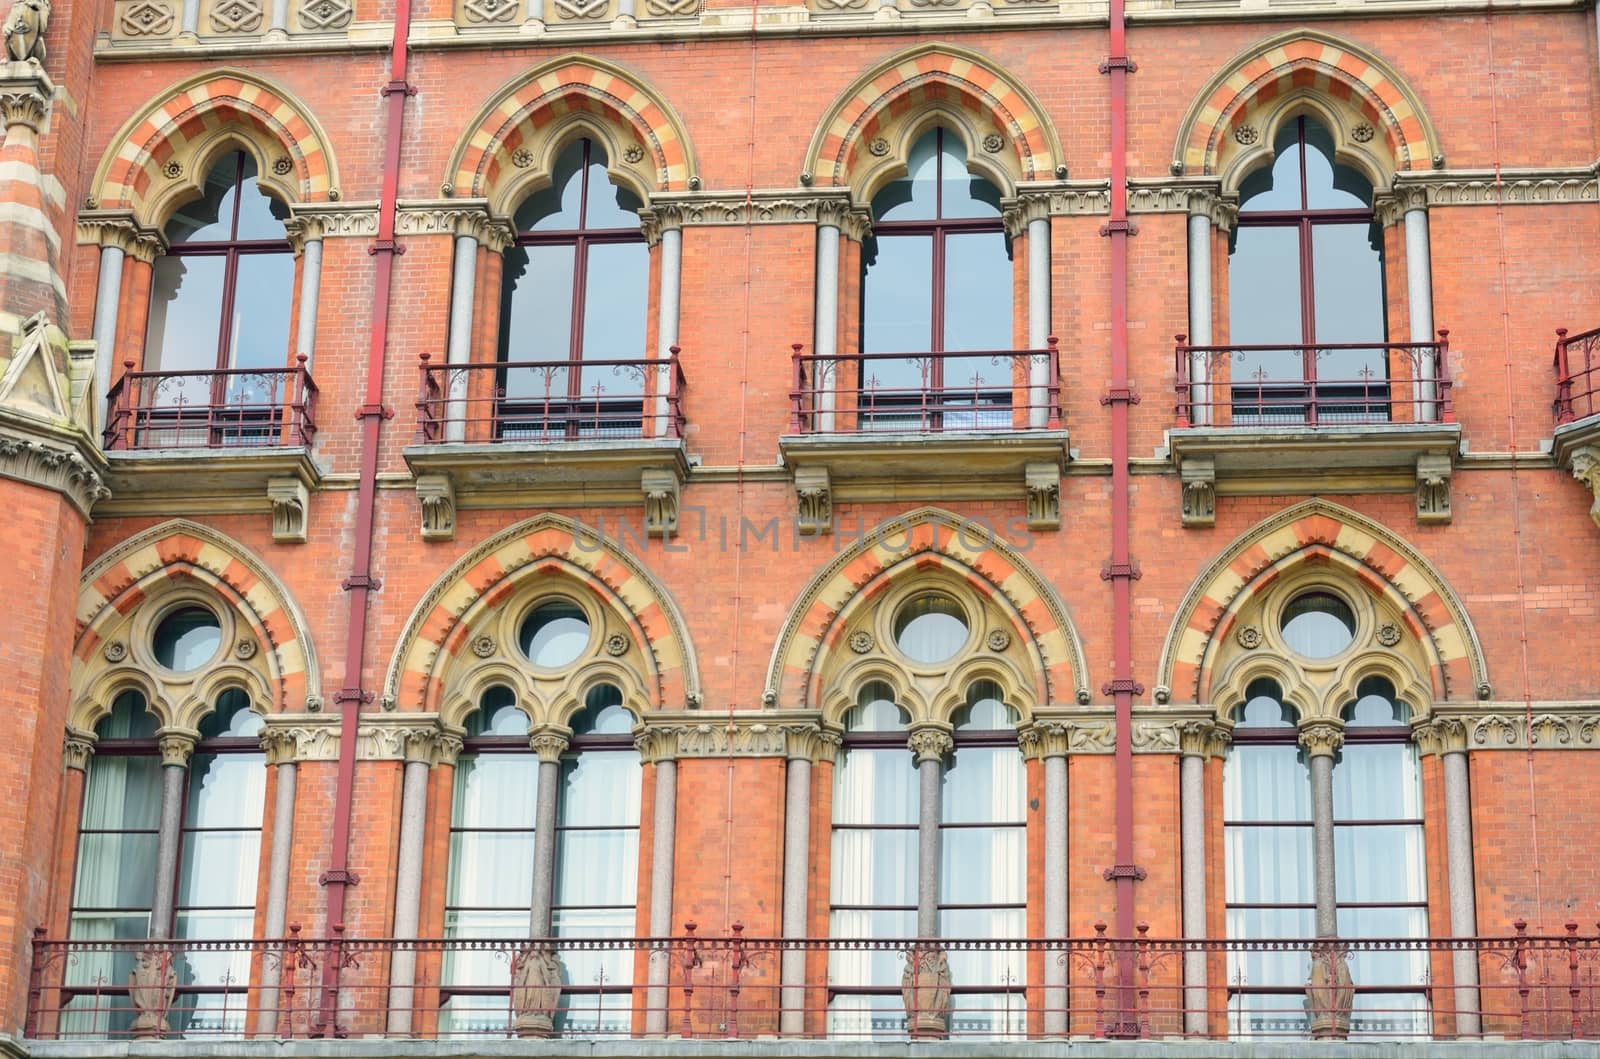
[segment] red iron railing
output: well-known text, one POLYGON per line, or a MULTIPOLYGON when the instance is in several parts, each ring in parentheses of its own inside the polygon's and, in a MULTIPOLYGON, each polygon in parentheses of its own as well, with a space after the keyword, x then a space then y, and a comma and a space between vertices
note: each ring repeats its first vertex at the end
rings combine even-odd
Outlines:
POLYGON ((1014 432, 1062 427, 1058 342, 1052 335, 1045 350, 1021 350, 855 354, 840 357, 803 354, 800 344, 793 345, 792 411, 791 432, 799 434, 936 433, 1014 432))
POLYGON ((1600 412, 1600 328, 1573 334, 1563 328, 1557 330, 1554 364, 1557 387, 1553 408, 1556 424, 1568 423, 1600 412))
POLYGON ((420 356, 419 439, 421 443, 473 442, 538 443, 580 439, 682 438, 685 423, 681 405, 685 384, 678 347, 673 346, 667 359, 599 359, 544 361, 512 361, 460 364, 433 363, 429 353, 420 356))
POLYGON ((293 369, 228 369, 197 371, 133 371, 133 360, 124 361, 125 371, 108 392, 108 414, 104 435, 107 450, 143 450, 189 448, 229 448, 310 446, 316 431, 313 415, 317 389, 307 368, 305 355, 299 355, 293 369))
POLYGON ((1426 343, 1347 343, 1211 346, 1187 345, 1185 334, 1176 335, 1177 426, 1254 427, 1290 425, 1368 425, 1454 422, 1448 355, 1448 331, 1439 331, 1439 341, 1426 343))
POLYGON ((1465 938, 1218 940, 1151 937, 1142 924, 1134 938, 1110 937, 1101 923, 1092 937, 1061 939, 918 939, 876 940, 747 938, 737 923, 729 935, 661 938, 457 939, 306 939, 293 926, 286 938, 224 941, 54 940, 35 935, 25 1035, 33 1039, 199 1037, 404 1036, 433 1039, 513 1036, 751 1038, 781 1034, 810 1038, 954 1037, 1027 1040, 1068 1034, 1094 1037, 1301 1038, 1311 1035, 1435 1040, 1476 1033, 1524 1040, 1600 1037, 1600 934, 1580 934, 1576 922, 1555 936, 1531 936, 1519 920, 1510 936, 1465 938), (805 953, 806 984, 781 990, 778 970, 784 951, 805 953), (323 1012, 316 986, 331 960, 341 968, 337 1011, 323 1012), (1462 958, 1477 967, 1479 983, 1471 988, 1453 978, 1462 958), (414 968, 414 978, 393 982, 393 965, 414 968), (1350 972, 1313 976, 1317 964, 1350 972))

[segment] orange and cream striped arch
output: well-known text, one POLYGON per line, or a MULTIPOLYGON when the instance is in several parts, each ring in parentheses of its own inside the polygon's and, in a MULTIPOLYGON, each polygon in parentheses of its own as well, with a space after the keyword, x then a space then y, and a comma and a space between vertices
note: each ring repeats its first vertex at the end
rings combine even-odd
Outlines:
POLYGON ((1060 142, 1041 104, 1024 85, 992 60, 972 50, 935 41, 898 52, 863 74, 839 96, 818 125, 806 153, 803 176, 818 187, 850 187, 857 204, 865 205, 882 184, 903 172, 910 143, 933 122, 951 126, 966 143, 969 166, 985 172, 1004 191, 1015 194, 1017 182, 1055 179, 1065 162, 1060 142))
POLYGON ((990 644, 991 653, 999 657, 1014 649, 1026 660, 1026 698, 1033 708, 1088 702, 1086 667, 1081 643, 1060 596, 1022 554, 988 527, 936 508, 923 508, 886 520, 822 569, 792 606, 769 663, 766 690, 767 705, 785 708, 821 708, 838 689, 826 686, 831 676, 842 672, 836 658, 852 654, 845 644, 863 612, 915 582, 955 584, 986 603, 1007 636, 990 644))
MULTIPOLYGON (((696 661, 683 616, 672 597, 635 557, 591 530, 586 532, 570 518, 547 512, 499 532, 457 560, 415 606, 402 632, 386 676, 385 692, 401 711, 463 712, 443 707, 483 678, 517 685, 518 677, 504 663, 518 624, 504 613, 554 591, 598 609, 596 624, 609 631, 613 642, 601 655, 600 668, 614 670, 630 707, 636 709, 680 709, 700 699, 700 685, 696 661)), ((580 687, 587 677, 579 672, 571 686, 580 687)))
POLYGON ((613 63, 574 53, 543 64, 509 82, 485 104, 451 153, 443 193, 459 198, 487 199, 493 213, 508 217, 521 197, 548 184, 554 158, 573 139, 583 134, 598 139, 606 149, 610 174, 648 202, 651 193, 688 190, 696 171, 694 156, 681 119, 665 99, 636 75, 613 63))
POLYGON ((1417 95, 1400 73, 1377 55, 1351 41, 1317 31, 1302 29, 1270 37, 1244 50, 1202 88, 1180 126, 1172 169, 1191 177, 1221 176, 1224 190, 1235 191, 1241 178, 1271 156, 1274 134, 1286 119, 1307 111, 1314 112, 1333 134, 1340 157, 1360 165, 1377 188, 1385 187, 1397 171, 1425 171, 1444 162, 1437 136, 1417 95))
POLYGON ((92 181, 94 207, 105 210, 130 210, 141 224, 159 229, 178 205, 197 197, 211 167, 226 150, 242 147, 257 157, 258 181, 284 202, 294 204, 338 199, 338 174, 328 138, 312 113, 285 88, 255 73, 216 68, 175 84, 128 120, 112 139, 92 181))
POLYGON ((249 694, 253 707, 263 713, 293 712, 321 702, 320 676, 306 621, 282 582, 247 547, 208 527, 180 519, 158 524, 118 544, 95 561, 83 575, 76 610, 77 630, 71 669, 72 726, 88 733, 107 712, 116 693, 127 686, 141 691, 163 724, 192 729, 213 705, 218 691, 237 686, 249 694), (202 606, 218 619, 220 645, 212 663, 190 674, 167 673, 151 663, 149 643, 158 620, 177 607, 202 606))
POLYGON ((1491 692, 1481 646, 1460 599, 1425 558, 1384 526, 1347 508, 1316 498, 1291 507, 1247 531, 1210 564, 1185 597, 1170 628, 1159 663, 1158 685, 1174 704, 1211 702, 1218 690, 1218 664, 1229 638, 1237 631, 1240 613, 1281 579, 1297 574, 1310 564, 1321 564, 1320 580, 1360 586, 1385 603, 1387 612, 1397 615, 1411 640, 1421 645, 1427 673, 1422 675, 1434 701, 1486 698, 1491 692))

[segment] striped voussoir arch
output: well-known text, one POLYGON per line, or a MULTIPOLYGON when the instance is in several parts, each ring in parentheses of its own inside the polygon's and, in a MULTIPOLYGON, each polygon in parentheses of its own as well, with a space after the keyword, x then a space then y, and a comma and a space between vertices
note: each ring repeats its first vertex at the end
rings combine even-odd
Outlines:
POLYGON ((1023 180, 1053 180, 1060 151, 1036 103, 1019 84, 972 53, 930 44, 890 60, 858 81, 830 111, 811 154, 817 183, 839 187, 849 183, 849 174, 884 126, 901 115, 933 102, 962 108, 1005 134, 1005 150, 1013 151, 1023 180))
POLYGON ((1390 531, 1368 518, 1324 501, 1311 501, 1283 512, 1246 533, 1216 560, 1191 590, 1177 616, 1161 661, 1162 684, 1172 689, 1173 701, 1205 702, 1212 684, 1215 647, 1233 632, 1235 618, 1246 601, 1264 591, 1286 572, 1308 563, 1326 563, 1332 578, 1358 584, 1389 601, 1404 618, 1413 637, 1430 649, 1430 682, 1437 700, 1482 694, 1487 685, 1481 646, 1459 600, 1432 565, 1390 531))
POLYGON ((1434 152, 1432 132, 1413 93, 1392 69, 1351 43, 1309 32, 1265 42, 1238 58, 1211 83, 1189 115, 1179 157, 1185 173, 1214 176, 1223 139, 1249 123, 1254 115, 1287 93, 1302 89, 1347 102, 1360 110, 1382 137, 1398 170, 1430 168, 1434 152))
POLYGON ((984 597, 999 600, 1012 619, 1012 635, 1036 646, 1040 668, 1034 675, 1036 701, 1041 705, 1071 702, 1086 677, 1081 643, 1059 597, 1018 552, 988 532, 940 509, 925 508, 888 520, 853 549, 846 550, 818 574, 797 602, 775 647, 767 684, 769 698, 783 707, 814 708, 821 705, 823 658, 841 645, 849 613, 878 596, 900 580, 936 567, 951 571, 984 597))
MULTIPOLYGON (((105 209, 128 208, 143 216, 144 208, 175 175, 169 168, 182 165, 193 144, 208 141, 225 131, 244 136, 270 152, 263 164, 270 167, 287 157, 289 171, 264 174, 269 180, 292 187, 297 202, 327 199, 334 186, 333 166, 326 138, 314 119, 282 89, 250 75, 231 71, 211 74, 182 85, 156 100, 125 126, 96 179, 98 206, 105 209)), ((153 223, 160 218, 142 218, 153 223)))
POLYGON ((112 548, 84 573, 76 609, 77 632, 73 656, 73 686, 79 688, 110 628, 141 604, 157 584, 184 578, 205 587, 223 604, 231 608, 240 624, 254 634, 266 655, 266 663, 277 689, 278 700, 270 705, 274 711, 298 710, 321 689, 303 619, 279 582, 244 547, 207 528, 181 520, 152 528, 112 548))
POLYGON ((656 181, 655 191, 686 190, 692 171, 692 156, 680 121, 663 99, 619 68, 588 58, 568 57, 532 73, 508 86, 484 108, 456 153, 449 182, 456 197, 490 197, 520 147, 536 145, 547 125, 573 114, 588 114, 619 130, 631 130, 649 154, 656 181))
POLYGON ((698 678, 682 615, 664 589, 634 558, 563 516, 544 514, 496 535, 456 562, 417 605, 397 645, 387 681, 388 692, 402 709, 437 710, 444 694, 447 671, 483 623, 532 577, 561 577, 607 605, 622 619, 655 671, 641 675, 654 692, 654 707, 679 708, 699 694, 698 678))

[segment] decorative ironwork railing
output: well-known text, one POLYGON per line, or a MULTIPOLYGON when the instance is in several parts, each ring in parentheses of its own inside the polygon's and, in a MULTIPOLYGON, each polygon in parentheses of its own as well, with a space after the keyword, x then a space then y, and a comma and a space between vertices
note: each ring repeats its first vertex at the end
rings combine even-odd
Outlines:
POLYGON ((1442 1039, 1479 1034, 1526 1040, 1600 1037, 1600 934, 1581 934, 1575 922, 1556 935, 1531 935, 1520 920, 1511 934, 1497 937, 1228 940, 1151 937, 1143 924, 1134 938, 1110 937, 1101 923, 1092 937, 1053 939, 779 939, 746 937, 737 923, 727 935, 650 938, 309 939, 292 926, 286 938, 227 940, 62 940, 34 937, 26 1036, 36 1039, 216 1038, 384 1035, 433 1039, 562 1036, 636 1038, 954 1038, 1026 1040, 1062 1036, 1244 1039, 1322 1037, 1442 1039), (804 981, 779 981, 787 953, 797 953, 805 969, 804 981), (1477 970, 1476 985, 1459 976, 1463 967, 1477 970))
POLYGON ((1058 345, 1053 335, 1045 349, 1031 350, 888 353, 823 356, 803 353, 801 345, 793 345, 792 434, 938 433, 1005 432, 1058 429, 1062 426, 1058 345))
POLYGON ((124 361, 125 372, 110 388, 103 444, 110 450, 147 450, 189 448, 242 448, 310 446, 316 432, 313 416, 317 388, 301 354, 295 367, 278 369, 220 369, 196 371, 133 371, 133 360, 124 361))
POLYGON ((1373 425, 1454 422, 1448 354, 1448 331, 1439 331, 1439 341, 1424 343, 1345 343, 1208 346, 1188 345, 1184 333, 1176 336, 1175 364, 1178 426, 1251 427, 1298 425, 1373 425))
POLYGON ((1600 328, 1573 334, 1563 328, 1557 330, 1554 364, 1557 387, 1553 408, 1556 424, 1568 423, 1600 412, 1600 328))
POLYGON ((511 361, 459 364, 433 363, 429 353, 420 355, 421 388, 418 403, 418 440, 423 443, 471 442, 536 443, 583 439, 682 438, 685 424, 681 405, 685 384, 678 346, 665 358, 511 361))

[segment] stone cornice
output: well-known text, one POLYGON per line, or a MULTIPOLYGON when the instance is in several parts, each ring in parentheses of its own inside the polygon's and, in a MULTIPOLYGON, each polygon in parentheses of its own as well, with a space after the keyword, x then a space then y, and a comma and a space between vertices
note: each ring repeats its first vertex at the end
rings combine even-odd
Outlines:
POLYGON ((833 223, 839 210, 850 211, 849 189, 815 189, 801 187, 754 191, 748 198, 741 192, 673 192, 653 195, 649 206, 640 216, 652 215, 654 219, 646 217, 646 233, 649 238, 654 224, 657 238, 660 230, 673 227, 766 224, 815 224, 821 221, 833 223))
POLYGON ((1600 748, 1600 703, 1534 703, 1531 712, 1520 702, 1444 704, 1435 706, 1430 717, 1417 725, 1414 737, 1423 750, 1433 753, 1450 753, 1457 743, 1467 751, 1502 750, 1571 750, 1600 748))
POLYGON ((515 234, 510 222, 493 216, 485 199, 441 199, 437 200, 405 200, 398 204, 396 231, 401 235, 448 234, 454 236, 471 236, 486 248, 501 253, 514 242, 515 234))
MULTIPOLYGON (((464 732, 442 724, 437 714, 427 713, 362 714, 358 722, 356 756, 358 760, 421 761, 431 764, 453 763, 460 750, 464 732)), ((334 713, 295 713, 269 715, 261 739, 269 764, 314 761, 333 761, 339 759, 341 718, 334 713)))
POLYGON ((697 711, 651 711, 632 731, 644 762, 692 758, 759 757, 798 757, 816 753, 812 760, 829 759, 838 740, 820 726, 815 710, 743 710, 720 714, 697 711))
POLYGON ((1455 206, 1540 204, 1600 201, 1600 181, 1597 177, 1597 164, 1578 167, 1501 170, 1498 176, 1491 170, 1438 170, 1430 172, 1401 172, 1394 177, 1391 195, 1395 198, 1421 193, 1423 202, 1429 207, 1455 206))
POLYGON ((0 476, 36 485, 61 493, 86 517, 95 503, 112 495, 104 482, 104 464, 93 444, 86 437, 62 430, 51 431, 40 437, 35 426, 0 409, 0 476))
POLYGON ((378 232, 378 203, 317 203, 297 204, 290 207, 291 215, 284 223, 290 241, 296 252, 300 252, 307 241, 337 237, 375 237, 378 232))

